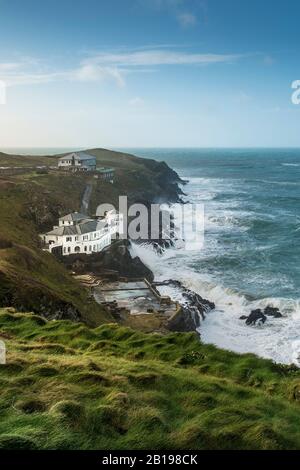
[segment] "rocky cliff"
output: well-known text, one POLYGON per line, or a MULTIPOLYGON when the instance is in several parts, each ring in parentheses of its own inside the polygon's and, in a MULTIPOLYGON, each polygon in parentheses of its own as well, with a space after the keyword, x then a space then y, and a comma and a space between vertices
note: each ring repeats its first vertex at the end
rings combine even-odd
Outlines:
MULTIPOLYGON (((136 157, 132 155, 100 149, 87 150, 96 156, 98 166, 114 166, 116 175, 115 183, 111 184, 84 174, 66 174, 51 170, 47 172, 32 171, 12 176, 0 176, 0 208, 1 224, 0 257, 0 307, 13 306, 23 311, 28 310, 43 314, 46 318, 68 318, 74 320, 80 319, 92 325, 96 325, 113 319, 100 306, 90 300, 84 288, 74 280, 63 264, 41 249, 39 234, 50 229, 56 224, 59 217, 69 212, 79 210, 86 187, 90 185, 92 191, 89 210, 91 216, 95 214, 97 206, 102 203, 113 203, 118 209, 118 199, 120 195, 127 195, 129 203, 145 201, 148 205, 158 199, 173 202, 179 199, 181 191, 178 185, 180 181, 178 175, 165 164, 136 157)), ((121 276, 132 277, 147 277, 152 280, 152 274, 139 259, 132 259, 127 246, 123 244, 115 247, 109 252, 104 252, 100 258, 103 269, 117 270, 121 276)), ((23 156, 0 154, 0 164, 15 166, 20 165, 25 167, 27 160, 32 167, 41 165, 54 166, 58 157, 23 156)))

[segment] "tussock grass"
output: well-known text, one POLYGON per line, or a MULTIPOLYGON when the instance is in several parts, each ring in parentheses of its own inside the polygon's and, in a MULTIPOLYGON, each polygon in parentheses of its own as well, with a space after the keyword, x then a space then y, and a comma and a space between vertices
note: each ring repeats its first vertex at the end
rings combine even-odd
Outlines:
POLYGON ((94 329, 67 321, 47 321, 36 315, 14 312, 10 309, 0 309, 0 337, 6 340, 8 364, 0 367, 0 448, 15 449, 202 449, 299 449, 300 445, 300 391, 300 372, 297 368, 278 365, 250 354, 239 355, 201 344, 195 334, 148 335, 113 324, 107 324, 94 329))

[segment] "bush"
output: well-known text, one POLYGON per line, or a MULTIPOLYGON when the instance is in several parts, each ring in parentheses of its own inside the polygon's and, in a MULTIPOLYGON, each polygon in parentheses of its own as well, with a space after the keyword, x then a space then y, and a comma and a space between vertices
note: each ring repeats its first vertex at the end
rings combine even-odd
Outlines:
POLYGON ((0 449, 5 450, 36 450, 37 446, 34 441, 28 438, 17 435, 0 435, 0 449))
POLYGON ((9 240, 5 238, 1 237, 0 238, 0 249, 4 249, 11 248, 13 245, 13 243, 9 240))
POLYGON ((60 415, 72 423, 75 423, 81 420, 85 413, 85 408, 79 403, 75 401, 69 400, 62 400, 53 405, 50 410, 50 413, 60 415))

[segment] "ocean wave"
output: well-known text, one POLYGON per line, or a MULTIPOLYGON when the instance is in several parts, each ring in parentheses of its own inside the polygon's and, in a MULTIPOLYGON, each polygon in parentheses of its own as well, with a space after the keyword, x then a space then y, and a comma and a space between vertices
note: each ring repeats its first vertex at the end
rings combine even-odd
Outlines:
MULTIPOLYGON (((260 299, 255 299, 221 284, 218 279, 204 273, 197 272, 189 266, 187 253, 173 248, 166 250, 162 256, 158 256, 152 246, 132 245, 132 255, 140 257, 147 266, 154 272, 156 280, 174 279, 179 281, 186 287, 215 303, 216 309, 208 314, 204 322, 202 322, 199 331, 202 341, 214 344, 220 347, 240 353, 253 353, 263 357, 271 359, 279 363, 295 363, 300 365, 300 341, 298 332, 300 328, 300 299, 273 297, 267 297, 260 299), (257 325, 252 327, 247 326, 244 321, 240 320, 240 316, 247 315, 253 310, 258 308, 263 309, 268 305, 279 308, 284 317, 280 319, 269 317, 264 326, 257 325)), ((164 286, 161 293, 170 295, 176 300, 181 301, 181 293, 173 287, 164 286)))
MULTIPOLYGON (((188 180, 189 181, 189 185, 210 184, 219 183, 223 183, 224 181, 224 179, 223 178, 209 177, 201 177, 189 176, 185 176, 188 180)), ((184 177, 182 176, 181 176, 182 178, 184 177)))
MULTIPOLYGON (((268 179, 262 179, 267 173, 258 172, 235 179, 231 178, 187 177, 189 181, 185 188, 187 202, 204 203, 204 213, 205 243, 202 251, 187 251, 183 243, 166 250, 160 256, 151 246, 133 245, 132 254, 140 257, 153 272, 156 280, 174 279, 179 281, 185 286, 216 304, 216 309, 208 314, 200 329, 202 341, 215 344, 220 347, 242 353, 250 352, 280 363, 297 363, 300 367, 300 299, 296 298, 300 292, 293 274, 279 268, 280 256, 285 256, 284 267, 291 254, 282 248, 287 232, 292 233, 299 228, 299 221, 295 219, 292 225, 291 198, 297 188, 289 187, 299 185, 295 180, 288 181, 288 174, 282 180, 277 168, 268 179), (249 327, 239 318, 257 308, 263 309, 268 305, 277 307, 284 316, 278 320, 269 316, 265 325, 249 327), (280 191, 284 195, 280 198, 276 198, 280 191)), ((180 301, 180 291, 165 285, 163 292, 180 301)), ((300 164, 287 162, 284 166, 300 166, 300 164)), ((187 223, 186 230, 191 231, 192 227, 187 223)), ((297 207, 297 196, 292 207, 297 207)))
POLYGON ((246 217, 245 213, 240 212, 237 216, 231 213, 223 213, 220 215, 207 215, 205 222, 205 229, 214 228, 229 229, 231 228, 248 229, 248 221, 246 217))
POLYGON ((300 163, 283 163, 280 165, 284 166, 295 167, 299 167, 300 165, 300 163))

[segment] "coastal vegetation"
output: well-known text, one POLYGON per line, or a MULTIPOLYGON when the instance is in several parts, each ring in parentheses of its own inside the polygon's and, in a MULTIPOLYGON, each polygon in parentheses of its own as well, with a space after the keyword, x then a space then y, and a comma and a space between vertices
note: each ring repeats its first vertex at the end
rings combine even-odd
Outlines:
MULTIPOLYGON (((93 185, 90 209, 92 215, 101 202, 117 203, 120 194, 127 195, 130 202, 176 201, 180 196, 178 175, 165 164, 120 153, 97 149, 89 151, 96 155, 98 164, 115 167, 116 184, 111 184, 83 174, 74 175, 53 170, 37 171, 33 169, 13 175, 0 175, 0 212, 1 220, 0 243, 0 340, 5 342, 7 350, 7 364, 0 366, 0 449, 300 449, 300 373, 297 367, 280 365, 249 354, 239 355, 200 343, 197 333, 148 333, 158 328, 152 317, 136 319, 134 324, 118 325, 106 310, 89 296, 87 291, 56 258, 41 249, 39 234, 53 225, 59 217, 80 208, 83 194, 87 184, 93 185)), ((21 166, 54 166, 57 157, 11 156, 0 154, 0 165, 21 166)), ((120 256, 115 244, 114 259, 120 256)))
POLYGON ((278 365, 250 354, 239 355, 202 344, 195 333, 174 333, 164 336, 157 334, 145 334, 114 324, 108 324, 92 329, 82 324, 69 321, 49 322, 40 316, 29 313, 18 313, 9 308, 0 310, 0 339, 5 341, 7 349, 7 366, 0 366, 0 448, 11 449, 298 449, 300 444, 299 420, 300 416, 300 372, 296 367, 278 365))
POLYGON ((165 164, 139 158, 132 155, 100 149, 95 149, 88 152, 96 156, 98 166, 110 165, 116 169, 116 184, 98 180, 87 174, 73 174, 56 171, 42 173, 33 168, 42 166, 53 167, 57 164, 57 156, 24 156, 0 154, 0 167, 9 166, 12 170, 16 167, 31 167, 23 173, 12 174, 0 173, 0 215, 1 219, 0 242, 0 306, 11 305, 22 311, 31 311, 42 314, 48 318, 69 318, 75 320, 81 320, 94 327, 108 321, 113 321, 110 315, 99 305, 88 296, 86 291, 53 256, 41 250, 39 234, 50 229, 56 223, 58 218, 66 214, 80 209, 83 194, 87 184, 91 184, 93 188, 90 204, 90 215, 95 214, 97 206, 101 203, 113 203, 117 208, 119 195, 127 195, 130 203, 140 201, 152 202, 158 197, 172 201, 178 198, 178 175, 165 164))

